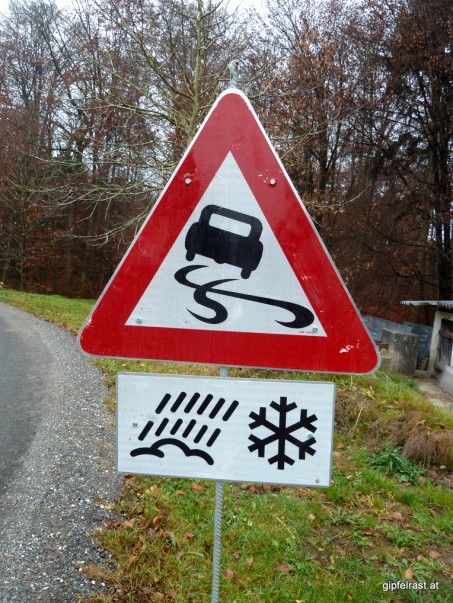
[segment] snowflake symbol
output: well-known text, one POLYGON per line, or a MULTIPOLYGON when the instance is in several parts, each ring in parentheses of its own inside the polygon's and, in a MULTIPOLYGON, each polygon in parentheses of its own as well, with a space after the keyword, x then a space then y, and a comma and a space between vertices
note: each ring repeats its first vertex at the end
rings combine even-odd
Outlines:
POLYGON ((279 463, 277 465, 278 469, 285 469, 285 464, 293 465, 295 461, 286 454, 286 448, 288 444, 291 444, 299 449, 299 459, 305 460, 305 454, 315 455, 315 450, 310 446, 317 441, 312 437, 304 441, 299 440, 291 434, 299 429, 304 428, 313 433, 318 429, 311 424, 318 419, 315 414, 307 418, 307 410, 303 409, 300 410, 300 420, 291 425, 287 425, 287 415, 298 406, 294 403, 287 404, 287 397, 280 397, 280 403, 273 401, 269 406, 279 413, 279 420, 277 425, 267 420, 265 407, 260 407, 259 414, 253 412, 248 416, 254 421, 248 425, 252 429, 261 427, 265 427, 273 433, 266 438, 261 439, 252 434, 249 438, 253 443, 249 448, 250 452, 257 450, 259 457, 264 457, 266 446, 276 442, 278 446, 277 454, 268 459, 269 464, 279 463))

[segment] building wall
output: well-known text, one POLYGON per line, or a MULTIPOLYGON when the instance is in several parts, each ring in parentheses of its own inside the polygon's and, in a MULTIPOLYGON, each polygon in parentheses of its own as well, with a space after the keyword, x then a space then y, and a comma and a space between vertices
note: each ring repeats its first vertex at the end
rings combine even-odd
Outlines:
MULTIPOLYGON (((437 310, 434 318, 432 338, 431 342, 430 353, 429 370, 431 374, 437 374, 437 371, 435 369, 435 364, 437 360, 438 355, 439 339, 439 332, 441 329, 442 320, 453 321, 453 313, 444 311, 437 310)), ((453 351, 452 355, 449 360, 449 365, 453 367, 453 351)))

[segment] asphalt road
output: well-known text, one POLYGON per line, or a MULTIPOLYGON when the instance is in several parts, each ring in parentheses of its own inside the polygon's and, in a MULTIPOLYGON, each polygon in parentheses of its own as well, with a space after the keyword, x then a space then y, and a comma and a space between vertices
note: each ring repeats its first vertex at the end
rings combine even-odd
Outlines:
POLYGON ((41 415, 42 402, 46 395, 46 388, 51 377, 49 371, 51 364, 50 354, 38 331, 30 327, 30 323, 16 315, 0 310, 0 494, 6 491, 10 482, 16 475, 28 450, 30 444, 35 436, 41 415))
POLYGON ((92 535, 113 517, 109 508, 119 493, 121 478, 115 467, 115 423, 103 400, 109 395, 103 381, 103 375, 78 350, 74 336, 46 321, 0 302, 0 603, 72 603, 91 600, 93 594, 105 591, 106 585, 88 578, 83 571, 84 567, 104 564, 108 556, 92 535))

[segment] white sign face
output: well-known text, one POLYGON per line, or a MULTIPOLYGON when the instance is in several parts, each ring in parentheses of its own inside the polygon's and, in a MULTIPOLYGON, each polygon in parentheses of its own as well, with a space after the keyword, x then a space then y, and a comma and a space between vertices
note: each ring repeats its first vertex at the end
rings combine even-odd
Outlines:
POLYGON ((297 381, 179 376, 135 373, 120 373, 117 377, 118 470, 122 472, 175 477, 326 487, 330 485, 335 393, 335 385, 327 382, 303 382, 297 381))
POLYGON ((292 335, 306 335, 325 338, 325 332, 268 222, 233 156, 229 153, 152 280, 126 322, 127 325, 138 327, 158 327, 292 335), (234 252, 234 258, 228 257, 229 250, 234 252))

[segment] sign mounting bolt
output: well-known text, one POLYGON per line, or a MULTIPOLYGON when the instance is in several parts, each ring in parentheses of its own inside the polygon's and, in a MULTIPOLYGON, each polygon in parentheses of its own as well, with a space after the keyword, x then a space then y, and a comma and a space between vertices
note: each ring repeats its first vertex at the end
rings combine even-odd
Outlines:
POLYGON ((270 185, 274 186, 276 184, 276 180, 275 178, 271 178, 269 181, 270 185))
POLYGON ((190 178, 186 178, 185 181, 185 182, 187 185, 191 184, 192 180, 190 178))
POLYGON ((136 321, 137 324, 141 324, 142 323, 142 319, 141 318, 137 318, 136 321))

